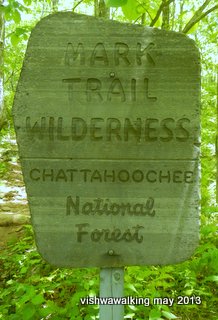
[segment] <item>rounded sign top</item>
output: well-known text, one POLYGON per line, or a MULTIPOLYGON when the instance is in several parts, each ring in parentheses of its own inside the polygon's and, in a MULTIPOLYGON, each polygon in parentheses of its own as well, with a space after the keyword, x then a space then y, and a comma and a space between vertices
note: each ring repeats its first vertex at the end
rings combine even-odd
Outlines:
POLYGON ((181 34, 136 25, 124 24, 71 13, 59 13, 47 17, 38 23, 31 34, 14 102, 13 113, 22 166, 38 248, 44 258, 56 266, 115 266, 176 263, 190 256, 198 242, 199 166, 199 134, 200 77, 199 54, 193 41, 181 34))

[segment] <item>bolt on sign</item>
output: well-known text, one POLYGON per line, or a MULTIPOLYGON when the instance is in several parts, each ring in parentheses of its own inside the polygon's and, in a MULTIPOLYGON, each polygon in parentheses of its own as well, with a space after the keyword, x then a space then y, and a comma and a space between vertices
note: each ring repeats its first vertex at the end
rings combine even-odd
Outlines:
POLYGON ((33 30, 29 42, 14 102, 13 114, 22 167, 38 250, 44 258, 53 265, 74 267, 103 266, 115 267, 128 265, 173 264, 187 259, 193 252, 198 242, 199 216, 199 109, 200 75, 199 54, 194 42, 182 34, 134 25, 119 23, 71 13, 57 13, 41 20, 33 30))

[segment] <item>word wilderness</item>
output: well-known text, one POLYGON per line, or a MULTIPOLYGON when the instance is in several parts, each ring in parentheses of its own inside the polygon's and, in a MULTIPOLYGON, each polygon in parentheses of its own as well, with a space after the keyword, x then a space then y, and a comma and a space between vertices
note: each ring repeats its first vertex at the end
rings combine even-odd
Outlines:
POLYGON ((111 118, 104 119, 102 118, 91 118, 90 120, 86 120, 76 117, 71 118, 71 124, 68 119, 50 117, 48 118, 44 117, 34 122, 30 117, 26 117, 26 129, 27 135, 31 138, 36 138, 42 140, 46 139, 52 141, 56 140, 65 141, 82 141, 86 139, 90 141, 127 141, 132 140, 136 142, 141 143, 148 141, 154 142, 158 141, 165 142, 169 142, 175 139, 179 142, 186 142, 190 137, 190 120, 186 118, 177 119, 169 118, 162 119, 150 118, 145 119, 139 118, 132 120, 128 118, 123 119, 111 118))

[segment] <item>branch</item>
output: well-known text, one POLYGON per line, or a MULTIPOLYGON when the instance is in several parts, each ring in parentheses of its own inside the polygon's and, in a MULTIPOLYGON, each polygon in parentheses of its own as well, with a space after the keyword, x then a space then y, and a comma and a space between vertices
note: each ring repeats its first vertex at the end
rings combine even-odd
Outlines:
POLYGON ((141 25, 144 25, 145 21, 145 11, 141 16, 141 25))
POLYGON ((218 10, 218 5, 215 5, 215 6, 211 8, 197 17, 194 20, 193 18, 189 21, 185 27, 182 32, 186 34, 193 26, 208 15, 212 12, 216 10, 217 8, 218 10))
POLYGON ((152 21, 152 17, 144 3, 140 3, 140 2, 141 1, 137 0, 138 4, 138 6, 140 6, 144 9, 144 13, 147 13, 152 21))
POLYGON ((157 12, 155 17, 151 22, 150 27, 153 27, 159 18, 161 14, 161 11, 162 13, 164 7, 167 6, 175 0, 169 0, 166 2, 163 0, 162 1, 162 2, 157 12))
POLYGON ((152 16, 151 15, 147 9, 145 9, 145 11, 149 16, 152 21, 152 16))
POLYGON ((190 26, 193 27, 193 24, 194 26, 196 20, 200 17, 203 12, 203 11, 208 5, 211 1, 212 0, 206 0, 200 8, 195 12, 193 16, 186 25, 182 31, 183 33, 187 33, 188 30, 190 30, 190 26))
POLYGON ((75 10, 84 0, 80 0, 72 9, 73 13, 75 10))

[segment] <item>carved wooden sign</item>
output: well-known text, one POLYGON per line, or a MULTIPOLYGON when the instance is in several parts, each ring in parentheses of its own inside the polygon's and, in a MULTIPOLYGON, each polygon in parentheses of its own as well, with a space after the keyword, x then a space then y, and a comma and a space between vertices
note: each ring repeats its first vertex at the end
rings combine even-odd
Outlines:
POLYGON ((74 267, 172 264, 189 258, 198 242, 199 216, 199 97, 200 87, 199 54, 193 42, 182 34, 134 25, 123 24, 70 13, 59 13, 47 17, 39 22, 31 34, 15 98, 13 113, 21 161, 38 249, 42 256, 53 265, 74 267))

